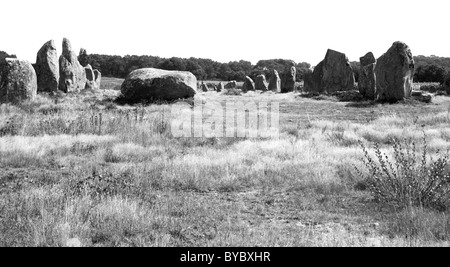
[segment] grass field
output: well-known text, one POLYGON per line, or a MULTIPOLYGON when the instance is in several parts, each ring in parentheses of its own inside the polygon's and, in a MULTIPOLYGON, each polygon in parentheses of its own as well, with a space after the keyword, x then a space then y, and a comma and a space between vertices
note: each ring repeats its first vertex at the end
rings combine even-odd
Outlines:
POLYGON ((107 89, 116 90, 120 90, 122 84, 124 80, 125 79, 106 77, 102 77, 101 84, 101 89, 107 89))
POLYGON ((409 138, 420 143, 425 132, 429 151, 448 150, 450 143, 450 118, 448 96, 436 96, 430 104, 411 101, 394 104, 376 104, 369 102, 341 102, 332 97, 307 98, 297 94, 249 93, 242 96, 227 96, 215 92, 199 93, 197 97, 206 102, 265 101, 280 103, 280 138, 174 138, 170 131, 170 105, 121 106, 114 103, 117 91, 120 80, 103 78, 103 90, 97 93, 86 92, 79 95, 69 95, 57 100, 42 96, 19 107, 0 105, 0 246, 69 246, 74 244, 84 246, 448 246, 450 239, 450 221, 448 213, 420 208, 399 210, 380 205, 362 185, 364 181, 355 171, 355 167, 362 168, 362 152, 358 140, 368 147, 377 142, 386 153, 392 153, 392 138, 409 138))

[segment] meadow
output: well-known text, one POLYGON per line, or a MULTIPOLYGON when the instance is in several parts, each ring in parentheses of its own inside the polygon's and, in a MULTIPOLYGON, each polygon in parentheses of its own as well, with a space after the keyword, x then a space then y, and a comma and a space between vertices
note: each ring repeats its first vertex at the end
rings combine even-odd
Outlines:
POLYGON ((119 94, 120 79, 103 78, 103 89, 97 92, 84 92, 78 95, 68 94, 59 98, 41 95, 35 100, 18 106, 0 105, 0 246, 171 246, 448 246, 450 239, 450 220, 448 212, 420 207, 400 209, 378 203, 367 188, 364 178, 355 169, 365 172, 361 144, 373 154, 372 146, 377 143, 382 151, 390 155, 394 152, 392 144, 395 137, 420 144, 426 139, 427 149, 431 154, 450 148, 450 116, 448 95, 436 95, 431 104, 410 100, 394 104, 381 104, 368 101, 344 102, 332 96, 307 96, 297 93, 280 94, 252 92, 239 96, 213 92, 200 92, 196 97, 205 102, 263 101, 280 103, 280 138, 174 138, 170 130, 171 103, 129 106, 117 104, 114 100, 119 94))

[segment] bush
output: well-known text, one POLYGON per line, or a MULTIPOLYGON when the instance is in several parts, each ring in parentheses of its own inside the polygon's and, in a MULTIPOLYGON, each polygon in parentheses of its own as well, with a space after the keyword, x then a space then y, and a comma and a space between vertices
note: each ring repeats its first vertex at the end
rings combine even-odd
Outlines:
POLYGON ((444 91, 445 89, 441 84, 437 83, 423 83, 425 84, 420 84, 420 90, 428 92, 433 93, 441 91, 444 91))
POLYGON ((405 139, 403 143, 396 139, 393 140, 393 147, 394 153, 392 161, 385 153, 382 153, 378 145, 374 144, 375 160, 370 156, 367 150, 361 142, 361 144, 364 155, 364 164, 368 171, 368 175, 363 175, 361 171, 357 169, 357 173, 365 179, 368 189, 374 196, 376 201, 397 208, 424 207, 440 210, 445 210, 449 204, 450 196, 449 176, 446 170, 449 158, 448 152, 445 154, 436 153, 437 158, 435 159, 427 153, 427 144, 424 136, 423 142, 424 144, 423 151, 418 155, 415 142, 405 139))

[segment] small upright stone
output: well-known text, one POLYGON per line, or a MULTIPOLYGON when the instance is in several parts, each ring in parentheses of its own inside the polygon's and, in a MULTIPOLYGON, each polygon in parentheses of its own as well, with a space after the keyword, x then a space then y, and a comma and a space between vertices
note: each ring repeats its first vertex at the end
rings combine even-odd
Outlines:
POLYGON ((218 92, 222 92, 220 91, 224 90, 224 86, 223 82, 221 82, 218 84, 217 91, 218 92))
POLYGON ((250 91, 254 91, 255 89, 255 84, 252 79, 248 76, 246 76, 245 79, 242 91, 245 93, 246 92, 250 91))
POLYGON ((261 74, 262 75, 258 75, 255 82, 255 90, 267 91, 268 90, 268 86, 267 84, 265 75, 261 74))
POLYGON ((369 99, 375 99, 376 85, 376 78, 375 73, 376 59, 371 51, 364 56, 360 58, 360 72, 358 86, 359 92, 365 97, 369 99))
MULTIPOLYGON (((100 89, 99 88, 99 84, 97 84, 97 81, 95 72, 90 64, 88 64, 85 68, 84 66, 86 77, 86 84, 85 89, 96 90, 100 89)), ((98 79, 98 76, 97 77, 98 79)))
POLYGON ((277 71, 277 70, 274 69, 270 78, 269 83, 268 90, 270 90, 274 92, 281 92, 281 80, 277 71))
POLYGON ((99 90, 101 86, 101 80, 102 76, 100 71, 96 69, 94 71, 94 80, 96 85, 99 90))
POLYGON ((296 69, 294 65, 283 74, 283 77, 281 81, 281 93, 285 93, 292 92, 295 90, 296 72, 296 69))
POLYGON ((320 93, 324 93, 324 88, 322 84, 323 76, 323 61, 321 61, 314 69, 312 73, 306 73, 304 77, 304 90, 308 92, 320 93))
POLYGON ((201 88, 203 92, 208 92, 209 91, 208 86, 204 83, 202 83, 201 88))

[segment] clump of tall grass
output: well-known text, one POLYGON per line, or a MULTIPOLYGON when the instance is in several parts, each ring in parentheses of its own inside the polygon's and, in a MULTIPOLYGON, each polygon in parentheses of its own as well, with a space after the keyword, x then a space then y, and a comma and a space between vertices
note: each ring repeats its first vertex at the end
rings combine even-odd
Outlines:
POLYGON ((369 173, 365 175, 357 168, 357 173, 365 179, 368 189, 373 195, 376 201, 383 203, 396 208, 404 208, 419 207, 430 208, 440 210, 447 210, 450 200, 450 180, 447 168, 449 157, 449 153, 441 153, 437 150, 435 158, 427 152, 427 142, 425 136, 423 139, 423 150, 419 152, 415 142, 411 140, 402 140, 394 139, 392 144, 393 152, 393 158, 389 157, 386 153, 382 153, 378 144, 374 144, 375 157, 373 158, 369 153, 366 147, 360 142, 364 155, 363 162, 369 173))
POLYGON ((5 123, 0 124, 0 137, 10 135, 17 135, 21 134, 23 128, 25 123, 25 119, 24 116, 21 116, 16 114, 16 115, 10 117, 6 119, 5 123))

